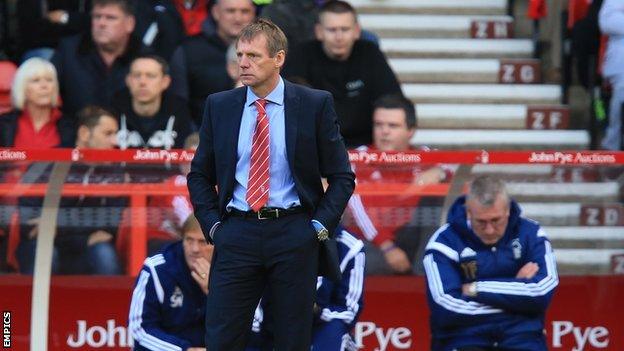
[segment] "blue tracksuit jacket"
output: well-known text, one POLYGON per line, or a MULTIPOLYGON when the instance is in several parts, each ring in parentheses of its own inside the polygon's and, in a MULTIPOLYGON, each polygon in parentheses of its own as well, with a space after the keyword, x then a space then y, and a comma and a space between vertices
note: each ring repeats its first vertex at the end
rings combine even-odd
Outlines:
POLYGON ((183 351, 190 347, 204 347, 206 296, 198 285, 193 279, 184 257, 182 241, 167 245, 160 253, 146 259, 143 267, 137 279, 132 298, 129 315, 129 328, 134 340, 134 350, 183 351))
POLYGON ((432 351, 448 351, 464 346, 496 347, 506 350, 529 350, 534 351, 547 350, 543 333, 545 312, 558 281, 555 256, 543 229, 534 221, 520 217, 520 208, 515 202, 511 203, 509 222, 504 235, 495 245, 485 245, 470 228, 466 217, 465 197, 460 197, 452 206, 448 215, 448 222, 436 231, 429 241, 425 251, 424 261, 428 290, 428 301, 431 313, 432 351), (519 279, 515 277, 520 268, 528 262, 536 262, 539 266, 539 272, 531 279, 519 279), (477 281, 477 297, 467 297, 462 294, 462 284, 477 281))

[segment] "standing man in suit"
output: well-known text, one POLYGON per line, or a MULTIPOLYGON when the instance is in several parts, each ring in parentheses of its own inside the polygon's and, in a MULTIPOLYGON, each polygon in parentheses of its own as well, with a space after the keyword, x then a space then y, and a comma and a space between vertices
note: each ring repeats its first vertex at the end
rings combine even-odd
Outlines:
POLYGON ((195 212, 209 241, 215 242, 215 255, 211 269, 207 307, 206 347, 212 351, 235 351, 244 349, 250 333, 254 310, 265 290, 274 303, 271 312, 275 319, 275 350, 310 350, 314 296, 320 254, 329 252, 326 240, 337 224, 355 185, 343 140, 340 135, 331 95, 327 92, 305 88, 283 80, 279 75, 286 56, 287 41, 282 31, 269 20, 259 19, 243 29, 236 42, 241 81, 245 87, 210 95, 207 100, 200 132, 200 141, 188 177, 188 186, 195 212), (321 177, 326 177, 330 186, 324 192, 321 177))

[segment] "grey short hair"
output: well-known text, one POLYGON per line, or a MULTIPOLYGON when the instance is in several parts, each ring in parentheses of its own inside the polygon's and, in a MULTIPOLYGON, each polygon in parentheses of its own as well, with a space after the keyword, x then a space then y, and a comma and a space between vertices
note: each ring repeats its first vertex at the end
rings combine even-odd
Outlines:
POLYGON ((492 206, 499 196, 503 196, 507 203, 510 201, 505 182, 498 178, 487 175, 483 175, 475 178, 470 184, 469 190, 465 201, 473 200, 486 207, 492 206))
POLYGON ((41 58, 33 57, 23 62, 16 71, 11 91, 11 99, 13 107, 23 111, 24 108, 26 96, 26 85, 30 79, 38 75, 51 75, 54 83, 53 93, 51 97, 51 106, 56 107, 58 103, 59 87, 56 70, 53 64, 41 58))
POLYGON ((238 61, 237 53, 236 51, 236 47, 234 44, 230 44, 228 47, 226 54, 226 63, 237 63, 238 61))
POLYGON ((270 57, 274 57, 280 51, 288 52, 288 43, 285 35, 279 27, 270 20, 262 18, 256 18, 253 22, 246 26, 241 32, 235 42, 237 47, 240 41, 249 42, 261 34, 264 34, 266 38, 268 52, 270 57))

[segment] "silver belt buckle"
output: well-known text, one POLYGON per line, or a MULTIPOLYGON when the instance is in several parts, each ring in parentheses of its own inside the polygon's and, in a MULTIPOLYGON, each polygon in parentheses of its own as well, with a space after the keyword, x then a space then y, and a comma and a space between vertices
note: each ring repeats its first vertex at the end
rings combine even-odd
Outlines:
POLYGON ((262 220, 274 218, 276 219, 279 218, 279 209, 275 208, 275 209, 262 208, 257 212, 257 216, 259 220, 262 220), (267 215, 271 213, 275 213, 275 217, 265 217, 265 215, 267 215))

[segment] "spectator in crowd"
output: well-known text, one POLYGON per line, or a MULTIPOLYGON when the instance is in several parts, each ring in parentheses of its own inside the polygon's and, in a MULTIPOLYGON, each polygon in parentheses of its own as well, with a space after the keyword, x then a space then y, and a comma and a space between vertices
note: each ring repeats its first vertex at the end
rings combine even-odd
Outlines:
MULTIPOLYGON (((350 200, 345 218, 351 231, 366 240, 368 257, 367 274, 410 273, 420 237, 417 226, 410 222, 421 200, 420 196, 407 194, 383 195, 364 195, 354 194, 350 200)), ((373 116, 373 145, 357 148, 363 151, 403 151, 414 150, 409 143, 417 128, 417 119, 414 105, 401 95, 386 95, 375 101, 373 116)), ((407 183, 419 186, 438 183, 447 178, 448 172, 439 167, 427 167, 396 165, 362 165, 353 166, 359 184, 407 183)))
MULTIPOLYGON (((196 11, 201 11, 201 7, 194 6, 193 1, 179 0, 135 0, 136 13, 141 15, 136 16, 136 23, 134 34, 141 39, 143 45, 149 48, 156 54, 168 60, 176 48, 186 37, 185 18, 181 16, 180 10, 189 15, 189 19, 200 19, 195 16, 196 11), (188 9, 184 3, 188 3, 188 9)), ((199 1, 195 3, 198 5, 203 1, 199 1)), ((203 12, 208 12, 204 6, 203 12)))
POLYGON ((608 80, 612 87, 613 92, 611 97, 609 113, 609 122, 604 139, 602 141, 602 147, 606 149, 615 150, 621 150, 623 145, 622 140, 622 106, 624 103, 624 3, 620 0, 605 0, 599 14, 599 22, 600 28, 603 34, 609 36, 603 70, 603 76, 608 80))
POLYGON ((0 147, 34 148, 72 147, 75 142, 75 128, 72 120, 63 116, 58 108, 59 98, 59 89, 56 70, 52 64, 40 58, 33 58, 24 62, 17 70, 11 90, 11 97, 13 110, 0 116, 0 147))
POLYGON ((173 3, 183 23, 186 36, 192 36, 201 34, 203 28, 207 26, 213 26, 208 24, 210 17, 209 9, 211 1, 209 0, 173 0, 173 3))
MULTIPOLYGON (((121 270, 114 244, 117 227, 123 210, 127 205, 127 199, 123 197, 79 196, 61 198, 54 247, 52 269, 53 273, 70 274, 120 274, 121 270)), ((102 150, 113 149, 116 143, 117 121, 111 112, 96 106, 87 106, 77 114, 79 127, 75 146, 80 149, 98 149, 102 150)), ((36 242, 39 231, 39 221, 42 198, 20 198, 20 214, 22 221, 28 224, 22 226, 21 235, 18 251, 21 272, 32 274, 36 242)), ((94 183, 122 183, 126 180, 123 169, 114 166, 76 163, 72 165, 65 182, 70 183, 79 183, 84 185, 94 183)), ((34 182, 47 182, 49 173, 44 172, 34 182)), ((28 172, 35 173, 37 167, 31 167, 28 172)))
MULTIPOLYGON (((307 41, 315 39, 315 26, 317 23, 319 9, 327 0, 275 0, 263 7, 260 16, 269 19, 278 25, 284 32, 287 37, 290 49, 295 48, 300 44, 307 41)), ((362 29, 360 34, 362 39, 370 41, 378 45, 378 37, 372 32, 362 29)))
POLYGON ((295 48, 301 43, 306 41, 315 39, 314 34, 314 28, 317 20, 318 12, 317 0, 275 0, 263 7, 260 17, 269 19, 281 28, 284 32, 287 38, 289 45, 289 49, 295 48))
POLYGON ((113 103, 114 109, 120 114, 120 130, 118 136, 118 142, 121 149, 132 148, 160 148, 168 150, 172 148, 182 148, 185 139, 192 131, 192 123, 186 103, 183 99, 167 91, 171 81, 167 62, 159 56, 153 55, 140 55, 131 62, 130 69, 125 80, 128 89, 121 90, 114 98, 113 103))
POLYGON ((434 233, 427 246, 424 261, 428 290, 428 300, 431 313, 430 322, 432 336, 431 349, 435 351, 460 350, 547 350, 544 329, 544 316, 558 281, 556 263, 553 251, 544 231, 538 223, 521 217, 519 205, 509 198, 504 182, 490 176, 480 176, 472 181, 467 195, 457 199, 449 211, 448 222, 434 233))
MULTIPOLYGON (((314 307, 314 319, 311 351, 328 351, 357 350, 351 332, 357 321, 363 307, 365 256, 364 243, 339 226, 336 230, 336 240, 338 244, 338 252, 342 277, 340 281, 336 282, 323 277, 318 278, 316 297, 314 307)), ((265 313, 266 308, 276 296, 265 296, 255 312, 252 327, 252 337, 246 351, 272 350, 272 333, 271 316, 265 313)))
POLYGON ((375 44, 360 39, 360 30, 355 9, 345 1, 328 1, 319 10, 319 22, 316 26, 316 41, 306 42, 295 49, 285 69, 285 77, 299 77, 305 79, 312 87, 329 91, 333 94, 341 131, 348 148, 372 143, 372 122, 373 102, 382 95, 395 93, 400 94, 401 90, 396 77, 389 66, 383 54, 375 44))
POLYGON ((236 51, 235 45, 231 44, 228 48, 226 55, 226 69, 229 76, 234 83, 232 84, 235 88, 243 86, 242 82, 240 80, 240 76, 238 60, 237 56, 236 51))
POLYGON ((184 223, 182 240, 165 247, 162 252, 146 259, 143 267, 138 276, 132 296, 129 314, 129 330, 135 342, 134 350, 167 350, 206 351, 204 340, 206 299, 213 246, 207 243, 195 216, 190 216, 184 223))
POLYGON ((91 16, 91 32, 67 38, 62 40, 52 60, 58 70, 64 111, 71 115, 88 104, 96 104, 101 106, 110 107, 113 96, 118 91, 124 88, 124 79, 128 72, 131 60, 143 49, 139 40, 131 35, 135 27, 135 19, 130 0, 93 0, 93 6, 91 16))
POLYGON ((172 58, 171 66, 173 81, 172 90, 177 94, 189 100, 192 117, 196 125, 200 125, 205 98, 212 93, 232 89, 233 83, 226 69, 226 53, 228 46, 232 44, 242 29, 255 18, 255 8, 251 0, 217 0, 212 9, 212 17, 216 23, 216 32, 211 34, 204 33, 188 39, 177 49, 172 58))
POLYGON ((88 30, 89 22, 89 13, 91 9, 91 0, 19 0, 17 4, 17 21, 21 39, 22 61, 35 56, 50 60, 54 54, 54 50, 62 38, 73 35, 79 34, 88 30))

